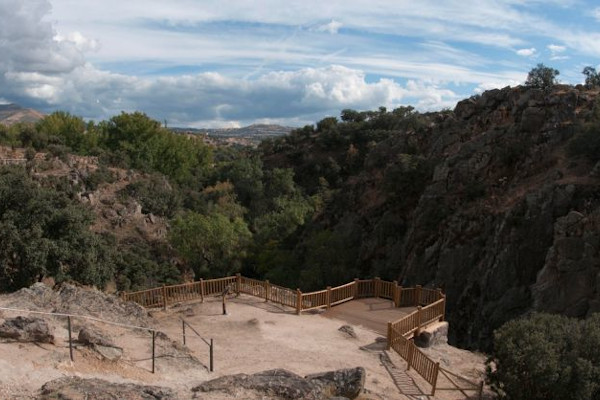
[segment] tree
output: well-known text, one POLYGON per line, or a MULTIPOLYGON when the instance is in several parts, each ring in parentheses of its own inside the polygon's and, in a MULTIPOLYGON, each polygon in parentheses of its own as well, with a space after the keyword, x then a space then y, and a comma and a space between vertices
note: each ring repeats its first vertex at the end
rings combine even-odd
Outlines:
POLYGON ((582 74, 586 75, 585 84, 586 86, 592 88, 590 87, 595 87, 600 86, 600 75, 596 70, 595 68, 588 66, 587 66, 583 69, 582 74))
POLYGON ((535 88, 546 89, 551 87, 557 83, 556 77, 561 73, 559 71, 550 67, 546 67, 544 64, 540 63, 528 73, 528 77, 524 85, 535 88))
POLYGON ((101 238, 88 229, 94 218, 89 210, 62 192, 41 186, 26 174, 22 168, 0 168, 0 290, 14 290, 27 286, 46 276, 52 276, 59 282, 64 280, 73 279, 85 284, 103 286, 112 276, 114 265, 108 256, 101 238))
POLYGON ((251 239, 251 234, 245 222, 240 218, 231 219, 220 213, 211 213, 207 215, 191 212, 187 212, 174 219, 168 240, 194 271, 197 277, 222 277, 239 271, 241 263, 251 239))
POLYGON ((488 361, 488 383, 501 399, 522 400, 553 400, 600 399, 600 314, 595 314, 585 321, 580 321, 563 316, 546 314, 535 314, 529 317, 508 322, 494 333, 494 349, 492 357, 488 361))

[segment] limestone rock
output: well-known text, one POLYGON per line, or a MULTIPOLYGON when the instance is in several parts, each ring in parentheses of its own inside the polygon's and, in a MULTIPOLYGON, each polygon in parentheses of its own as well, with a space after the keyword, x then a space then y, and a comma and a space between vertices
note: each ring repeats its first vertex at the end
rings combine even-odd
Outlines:
POLYGON ((4 323, 0 327, 0 337, 12 339, 22 342, 50 343, 54 344, 54 337, 49 326, 46 321, 40 318, 32 317, 25 317, 19 316, 15 318, 6 319, 4 323))

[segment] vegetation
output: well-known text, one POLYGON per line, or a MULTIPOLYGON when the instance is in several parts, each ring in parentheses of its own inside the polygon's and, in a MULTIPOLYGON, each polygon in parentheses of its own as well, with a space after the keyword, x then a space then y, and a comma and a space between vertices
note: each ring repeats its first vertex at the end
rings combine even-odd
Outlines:
POLYGON ((551 87, 557 83, 556 77, 561 73, 554 68, 548 67, 541 63, 540 63, 529 72, 525 85, 530 87, 542 89, 546 89, 551 87))
POLYGON ((585 76, 586 77, 585 81, 585 85, 588 87, 596 87, 600 86, 600 75, 596 70, 595 68, 588 66, 586 66, 583 70, 582 72, 585 76))
POLYGON ((586 320, 582 321, 558 315, 535 314, 527 318, 511 321, 495 332, 493 356, 488 360, 488 382, 500 399, 523 400, 543 400, 596 399, 600 398, 600 314, 595 314, 586 320))

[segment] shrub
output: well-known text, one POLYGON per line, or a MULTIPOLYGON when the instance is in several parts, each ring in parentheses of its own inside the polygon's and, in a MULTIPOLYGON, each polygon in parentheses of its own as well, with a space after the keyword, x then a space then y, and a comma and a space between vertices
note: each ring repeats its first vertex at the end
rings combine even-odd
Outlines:
POLYGON ((500 399, 525 400, 541 400, 600 399, 600 314, 595 314, 586 321, 580 321, 558 315, 534 314, 529 317, 508 322, 494 333, 494 351, 487 363, 487 378, 492 390, 497 393, 500 399))

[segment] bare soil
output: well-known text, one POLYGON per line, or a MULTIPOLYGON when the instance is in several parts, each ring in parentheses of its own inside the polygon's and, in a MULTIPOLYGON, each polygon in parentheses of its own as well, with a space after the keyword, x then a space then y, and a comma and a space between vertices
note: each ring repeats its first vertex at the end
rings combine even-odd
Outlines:
MULTIPOLYGON (((74 363, 69 358, 67 318, 41 315, 54 329, 55 345, 0 341, 0 399, 34 399, 45 382, 64 376, 104 379, 113 382, 127 382, 173 388, 181 399, 192 398, 191 388, 206 380, 235 373, 252 373, 277 368, 283 368, 301 375, 332 370, 362 366, 367 370, 366 392, 361 399, 426 399, 423 395, 401 395, 398 385, 382 361, 382 336, 367 325, 352 324, 358 338, 352 338, 338 329, 348 321, 314 314, 295 315, 291 309, 245 295, 227 300, 227 315, 222 315, 221 298, 214 297, 198 302, 177 305, 166 310, 153 310, 149 314, 131 303, 125 305, 115 297, 84 288, 72 287, 58 292, 45 290, 36 284, 36 287, 0 297, 0 306, 52 312, 58 311, 89 315, 127 325, 121 326, 80 318, 72 318, 74 337, 82 325, 94 326, 124 350, 123 358, 116 362, 104 360, 92 350, 77 344, 74 350, 74 363), (215 343, 214 372, 208 372, 209 357, 208 346, 188 328, 186 332, 186 347, 182 343, 182 318, 191 325, 202 337, 215 343), (155 374, 152 373, 152 334, 144 327, 157 328, 155 374), (136 325, 143 328, 135 329, 128 325, 136 325)), ((478 376, 483 369, 483 356, 447 347, 431 350, 442 359, 449 369, 457 369, 470 377, 478 376)), ((423 387, 409 393, 427 393, 430 389, 410 370, 403 383, 423 387)), ((270 400, 263 395, 240 391, 235 398, 270 400)), ((201 398, 211 400, 233 398, 223 393, 203 393, 201 398)), ((407 367, 397 354, 389 354, 400 373, 407 367)), ((0 310, 0 323, 6 318, 28 313, 0 310)), ((440 393, 439 399, 461 398, 452 393, 440 393)))

